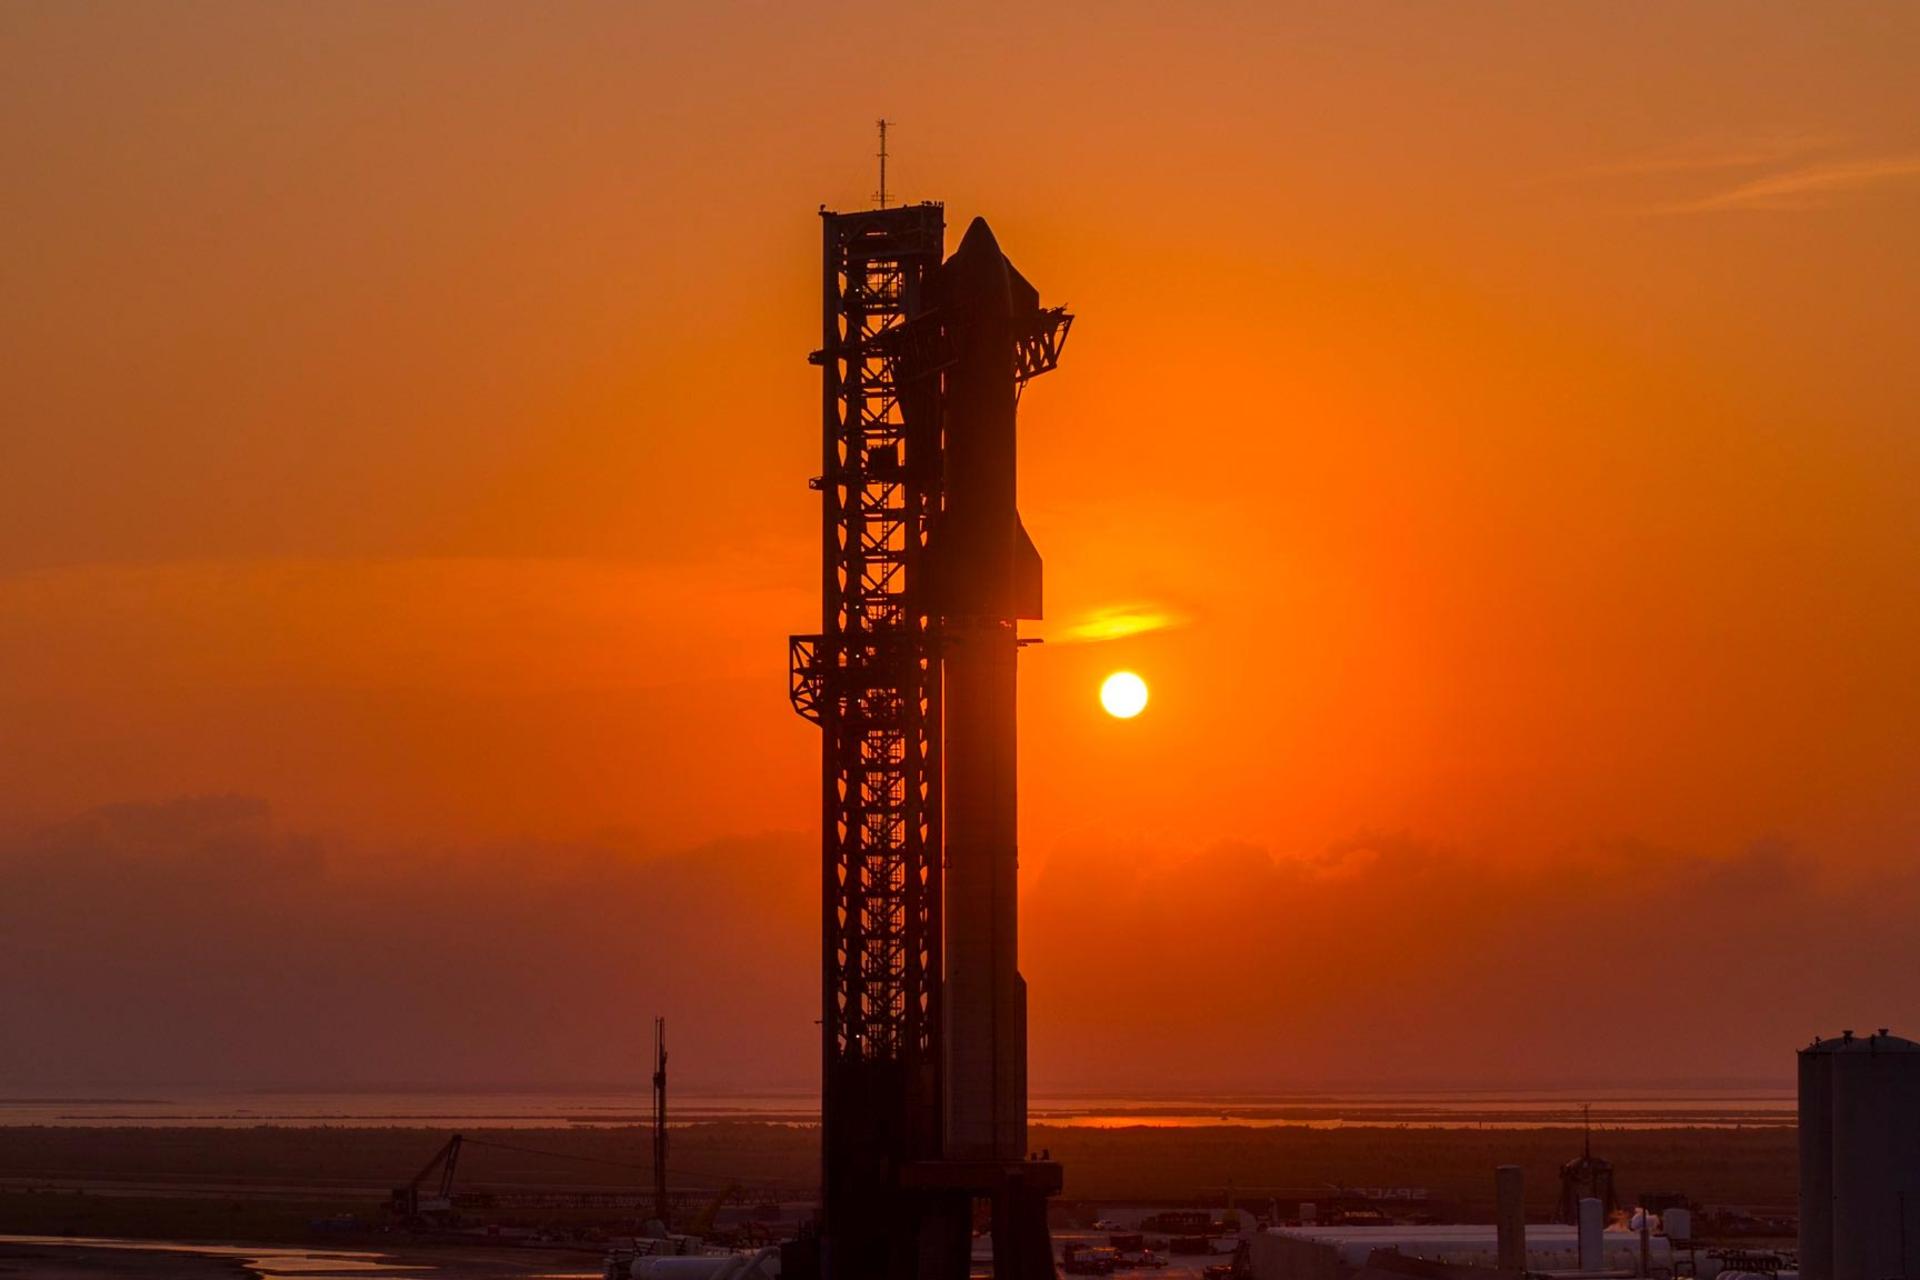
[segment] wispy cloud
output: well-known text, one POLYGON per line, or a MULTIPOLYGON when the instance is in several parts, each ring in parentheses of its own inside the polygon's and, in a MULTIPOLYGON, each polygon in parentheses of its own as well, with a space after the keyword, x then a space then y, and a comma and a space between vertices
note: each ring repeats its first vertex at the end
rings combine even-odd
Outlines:
POLYGON ((1920 155, 1901 155, 1859 160, 1820 162, 1762 176, 1704 197, 1667 206, 1663 212, 1692 213, 1736 210, 1791 211, 1827 207, 1847 196, 1873 188, 1920 179, 1920 155))
POLYGON ((1875 156, 1847 155, 1848 139, 1830 135, 1795 133, 1744 139, 1702 139, 1686 140, 1597 163, 1558 176, 1563 180, 1639 186, 1640 198, 1631 201, 1643 215, 1680 215, 1732 211, 1801 211, 1828 207, 1871 191, 1920 178, 1920 152, 1900 152, 1875 156))
POLYGON ((1047 637, 1052 644, 1090 643, 1117 640, 1183 626, 1189 620, 1186 615, 1167 606, 1140 602, 1128 602, 1093 609, 1066 623, 1047 637))
POLYGON ((1830 152, 1840 145, 1841 140, 1825 135, 1793 134, 1731 142, 1688 141, 1589 166, 1577 175, 1592 178, 1701 174, 1756 169, 1779 165, 1823 152, 1830 152))

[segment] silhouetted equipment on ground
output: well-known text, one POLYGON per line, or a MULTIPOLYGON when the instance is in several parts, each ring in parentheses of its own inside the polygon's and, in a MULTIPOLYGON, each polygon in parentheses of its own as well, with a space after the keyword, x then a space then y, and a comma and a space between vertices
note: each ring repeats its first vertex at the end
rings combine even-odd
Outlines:
MULTIPOLYGON (((719 1172, 684 1169, 674 1170, 576 1152, 557 1151, 456 1134, 449 1138, 410 1182, 392 1191, 389 1208, 395 1218, 416 1229, 439 1230, 473 1225, 475 1216, 499 1208, 601 1210, 660 1224, 655 1234, 666 1236, 668 1223, 676 1216, 685 1219, 689 1234, 708 1235, 723 1204, 761 1207, 811 1194, 811 1188, 748 1179, 719 1172), (619 1172, 617 1186, 585 1186, 535 1182, 525 1163, 502 1179, 497 1164, 492 1187, 455 1192, 455 1176, 463 1152, 471 1148, 537 1159, 539 1164, 586 1165, 619 1172), (647 1189, 635 1175, 650 1169, 658 1180, 670 1171, 680 1186, 663 1194, 661 1182, 647 1189)), ((470 1159, 467 1165, 469 1187, 474 1182, 470 1159)))
POLYGON ((1580 1221, 1580 1201, 1591 1197, 1600 1201, 1604 1215, 1610 1218, 1619 1207, 1614 1186, 1614 1169, 1611 1161, 1593 1156, 1591 1147, 1590 1107, 1585 1109, 1583 1123, 1583 1155, 1563 1164, 1560 1172, 1561 1190, 1554 1221, 1573 1225, 1580 1221))
POLYGON ((455 1133, 439 1148, 425 1166, 405 1185, 393 1190, 389 1209, 398 1218, 408 1223, 420 1224, 446 1221, 453 1216, 457 1207, 484 1207, 489 1201, 484 1194, 464 1196, 457 1203, 455 1197, 455 1177, 461 1151, 468 1140, 461 1134, 455 1133), (437 1173, 438 1177, 431 1191, 422 1192, 437 1173))
POLYGON ((1876 1034, 1857 1037, 1849 1029, 1836 1039, 1818 1039, 1798 1053, 1798 1132, 1800 1172, 1799 1267, 1803 1280, 1874 1280, 1920 1276, 1920 1044, 1880 1029, 1876 1034))
POLYGON ((823 406, 822 633, 791 640, 791 697, 797 711, 823 728, 823 1202, 818 1251, 824 1280, 965 1280, 974 1201, 991 1201, 996 1276, 1008 1280, 1054 1275, 1044 1202, 1062 1183, 1058 1164, 1030 1158, 1026 1146, 1026 999, 1017 966, 1015 673, 1018 619, 1040 616, 1040 561, 1015 509, 1016 407, 1024 382, 1055 367, 1071 318, 1062 308, 1045 309, 978 218, 945 263, 942 206, 925 204, 846 214, 824 212, 823 406))
POLYGON ((730 1184, 723 1188, 686 1223, 685 1231, 687 1235, 705 1238, 713 1233, 716 1216, 723 1205, 731 1198, 744 1196, 744 1188, 737 1184, 730 1184))

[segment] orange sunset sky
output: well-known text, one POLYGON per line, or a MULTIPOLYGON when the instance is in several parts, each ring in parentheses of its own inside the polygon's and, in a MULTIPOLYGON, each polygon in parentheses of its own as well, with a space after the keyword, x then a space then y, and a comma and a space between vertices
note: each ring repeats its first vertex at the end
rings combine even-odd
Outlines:
POLYGON ((0 12, 0 1082, 638 1083, 655 1012, 669 1016, 684 1086, 809 1085, 816 1071, 818 733, 786 708, 785 634, 817 628, 819 225, 814 211, 870 199, 874 117, 894 118, 892 189, 947 204, 951 239, 979 213, 1042 295, 1079 315, 1062 367, 1022 401, 1022 513, 1047 563, 1047 616, 1022 660, 1022 921, 1036 1089, 1786 1079, 1794 1045, 1842 1026, 1920 1025, 1920 591, 1920 8, 1906 3, 981 5, 584 4, 21 3, 0 12), (1129 723, 1099 712, 1099 678, 1125 666, 1149 680, 1153 704, 1129 723))

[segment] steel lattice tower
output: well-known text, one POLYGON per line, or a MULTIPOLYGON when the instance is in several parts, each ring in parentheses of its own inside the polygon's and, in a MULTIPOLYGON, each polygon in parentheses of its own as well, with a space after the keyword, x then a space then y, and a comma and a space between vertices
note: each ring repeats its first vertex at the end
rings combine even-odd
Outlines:
MULTIPOLYGON (((885 1170, 938 1154, 940 1123, 940 680, 921 584, 920 560, 939 499, 937 380, 908 378, 904 327, 925 310, 925 286, 942 259, 945 220, 939 204, 824 215, 823 346, 813 359, 823 367, 824 471, 813 483, 823 492, 823 611, 821 635, 793 639, 792 694, 796 709, 823 728, 824 1126, 826 1201, 837 1218, 860 1210, 889 1213, 885 1170)), ((828 1240, 886 1240, 885 1223, 826 1222, 828 1240)), ((857 1269, 880 1275, 885 1259, 873 1256, 857 1269)))

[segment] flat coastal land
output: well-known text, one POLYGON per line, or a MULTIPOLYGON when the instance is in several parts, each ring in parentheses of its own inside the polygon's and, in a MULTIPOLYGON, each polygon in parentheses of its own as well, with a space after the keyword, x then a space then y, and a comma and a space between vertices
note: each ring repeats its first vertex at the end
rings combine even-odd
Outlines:
MULTIPOLYGON (((0 1232, 276 1241, 311 1239, 317 1221, 347 1216, 378 1222, 391 1189, 410 1181, 452 1133, 452 1129, 259 1126, 247 1128, 0 1127, 0 1232)), ((1508 1162, 1524 1167, 1530 1211, 1543 1217, 1554 1207, 1560 1164, 1582 1152, 1583 1135, 1578 1128, 1138 1126, 1106 1128, 1032 1126, 1030 1142, 1067 1166, 1066 1200, 1079 1202, 1219 1200, 1231 1186, 1249 1203, 1265 1188, 1417 1187, 1464 1211, 1491 1210, 1493 1167, 1508 1162)), ((1623 1199, 1648 1191, 1679 1191, 1707 1204, 1791 1205, 1796 1185, 1795 1131, 1777 1127, 1595 1130, 1593 1152, 1612 1161, 1623 1199)), ((650 1184, 651 1131, 643 1126, 468 1130, 457 1177, 460 1188, 572 1190, 637 1194, 650 1184)), ((717 1121, 672 1129, 669 1163, 676 1183, 694 1190, 738 1185, 750 1196, 811 1199, 817 1184, 818 1130, 807 1125, 717 1121)))

